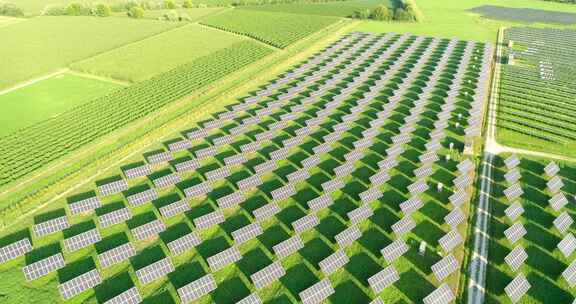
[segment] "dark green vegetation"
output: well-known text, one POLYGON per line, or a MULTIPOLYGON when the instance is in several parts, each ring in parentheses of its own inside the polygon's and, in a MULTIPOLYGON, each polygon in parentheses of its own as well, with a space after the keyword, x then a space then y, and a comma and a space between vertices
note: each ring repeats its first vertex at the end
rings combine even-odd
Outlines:
POLYGON ((339 19, 330 17, 303 15, 280 13, 262 12, 247 10, 234 10, 211 16, 203 20, 201 23, 210 26, 224 30, 248 36, 263 42, 280 48, 284 48, 298 40, 331 24, 338 22, 339 19))
POLYGON ((63 156, 96 139, 147 115, 172 102, 191 94, 198 89, 211 83, 271 53, 271 49, 249 41, 242 41, 234 45, 150 79, 123 89, 116 90, 111 93, 95 99, 53 118, 18 131, 0 139, 0 185, 6 184, 27 174, 63 156))
POLYGON ((570 30, 563 30, 524 28, 512 28, 505 31, 504 42, 509 47, 505 50, 508 57, 502 66, 498 108, 498 141, 506 145, 542 151, 575 156, 576 138, 576 86, 574 82, 576 67, 576 53, 572 51, 576 46, 576 31, 570 30))
MULTIPOLYGON (((379 251, 397 238, 390 227, 403 216, 399 204, 410 197, 407 187, 416 180, 414 171, 423 164, 420 160, 445 104, 450 86, 456 82, 455 75, 467 47, 475 53, 483 50, 483 44, 468 44, 462 41, 455 42, 454 49, 448 53, 448 40, 434 41, 430 37, 417 42, 415 38, 392 35, 386 37, 355 34, 337 53, 319 60, 319 65, 301 72, 243 111, 228 109, 235 117, 222 120, 224 125, 210 129, 207 137, 192 141, 192 148, 171 152, 174 158, 196 158, 199 149, 216 146, 216 138, 234 134, 232 143, 217 146, 217 155, 199 159, 200 167, 195 170, 177 173, 183 181, 175 186, 156 190, 162 198, 172 194, 185 195, 183 189, 207 180, 208 172, 226 166, 232 171, 229 176, 209 182, 211 189, 206 195, 189 197, 190 211, 168 219, 162 218, 152 203, 129 208, 134 217, 128 223, 106 228, 98 227, 104 239, 95 246, 97 252, 125 243, 127 239, 137 247, 145 261, 138 258, 101 272, 106 282, 76 298, 77 302, 102 303, 134 286, 145 296, 164 298, 177 297, 175 289, 211 272, 206 263, 208 258, 236 244, 243 257, 235 264, 213 273, 219 287, 199 303, 234 303, 256 290, 248 277, 277 259, 272 246, 296 234, 292 222, 314 212, 319 220, 317 227, 299 234, 305 246, 281 262, 287 274, 268 291, 260 294, 264 301, 297 302, 301 291, 322 279, 331 280, 336 292, 328 299, 328 303, 366 303, 377 297, 390 302, 419 302, 439 284, 431 275, 430 266, 440 259, 438 238, 451 229, 442 219, 453 208, 447 202, 454 189, 453 180, 457 174, 456 164, 463 158, 461 154, 448 148, 451 142, 458 151, 463 147, 465 126, 477 81, 481 76, 478 67, 483 56, 473 56, 463 65, 465 73, 457 82, 462 85, 455 99, 455 109, 449 112, 451 119, 443 134, 445 139, 438 151, 442 158, 433 167, 433 174, 426 180, 431 188, 420 196, 425 205, 412 215, 417 225, 405 238, 411 250, 393 264, 402 275, 398 282, 379 294, 374 294, 366 280, 386 266, 379 251), (377 187, 384 197, 364 204, 375 214, 357 224, 362 235, 355 244, 343 248, 350 261, 346 266, 329 276, 319 271, 319 262, 337 250, 336 235, 353 224, 349 212, 363 205, 359 195, 373 185, 369 177, 380 171, 377 163, 387 157, 387 150, 419 99, 419 95, 428 84, 432 89, 430 97, 422 98, 423 112, 416 115, 416 124, 397 166, 389 171, 391 180, 377 187), (202 238, 201 244, 182 255, 169 258, 177 268, 168 278, 140 287, 134 275, 134 270, 168 252, 165 243, 191 228, 202 238), (345 186, 329 194, 335 203, 315 212, 306 203, 323 194, 322 183, 336 178, 336 168, 345 162, 344 154, 356 149, 354 144, 378 117, 379 113, 387 114, 370 147, 360 150, 364 156, 354 163, 353 171, 340 177, 345 186), (289 198, 273 200, 273 191, 289 184, 288 175, 304 168, 304 160, 314 153, 314 148, 325 143, 324 136, 332 133, 343 120, 358 108, 361 109, 346 131, 331 142, 333 151, 321 154, 320 163, 307 169, 310 177, 295 184, 296 193, 289 198), (239 181, 255 174, 257 165, 270 161, 273 151, 278 151, 306 125, 305 121, 317 117, 321 119, 304 138, 302 144, 289 148, 287 158, 274 162, 277 167, 260 174, 263 184, 246 191, 239 191, 239 181), (279 213, 258 222, 264 232, 256 238, 239 245, 235 243, 232 233, 256 221, 253 211, 272 202, 278 204, 279 213), (157 218, 165 222, 168 230, 157 238, 135 241, 128 230, 157 218), (225 158, 239 153, 242 145, 261 142, 258 152, 246 153, 247 161, 242 165, 225 166, 225 158), (223 210, 225 221, 207 229, 199 229, 193 220, 216 210, 223 210), (268 131, 286 114, 294 112, 296 116, 283 129, 274 131, 272 139, 259 141, 256 136, 268 131), (234 192, 242 192, 245 200, 237 206, 223 208, 219 199, 234 192), (373 64, 375 68, 347 95, 342 91, 373 64), (251 116, 261 119, 239 134, 234 129, 251 116), (359 101, 377 82, 383 85, 365 104, 359 101), (374 48, 374 54, 361 59, 362 54, 381 39, 385 42, 374 48), (309 83, 291 96, 281 97, 307 79, 309 83), (423 256, 416 253, 420 241, 427 241, 428 249, 423 256), (418 71, 414 68, 428 48, 431 52, 418 71), (405 82, 407 87, 393 104, 391 98, 405 82), (325 85, 329 85, 321 95, 313 98, 309 95, 325 85), (362 60, 350 72, 345 69, 358 57, 362 60), (275 103, 270 115, 256 114, 275 103), (326 73, 314 80, 309 77, 327 67, 326 73), (439 194, 434 187, 439 181, 446 186, 439 194), (342 55, 341 62, 331 66, 337 55, 342 55), (430 79, 433 74, 438 75, 437 83, 430 79), (293 111, 298 106, 305 106, 302 111, 293 111), (458 114, 463 116, 456 127, 458 114), (415 71, 411 80, 406 76, 415 71), (440 60, 446 54, 446 62, 440 60)), ((64 254, 67 262, 95 255, 91 246, 77 252, 64 254)), ((151 189, 151 174, 128 181, 131 187, 147 184, 151 189)), ((10 271, 20 265, 13 264, 0 274, 0 280, 9 277, 21 283, 21 278, 10 271)), ((35 246, 62 240, 59 233, 52 236, 34 239, 35 246)), ((103 205, 126 200, 124 193, 102 197, 103 205)), ((154 172, 176 169, 173 163, 163 162, 154 166, 154 172)), ((76 223, 95 219, 93 213, 70 217, 76 223)), ((20 289, 35 290, 45 287, 35 282, 20 289)), ((203 121, 186 131, 209 126, 209 121, 203 121)), ((166 150, 167 146, 159 142, 151 151, 166 150)), ((18 296, 18 292, 8 295, 7 301, 12 304, 18 296)), ((456 290, 456 273, 448 282, 456 290)), ((41 282, 53 282, 56 275, 50 275, 41 282)), ((119 168, 107 176, 122 174, 119 168)), ((226 117, 225 113, 218 112, 213 117, 226 117)), ((186 134, 182 134, 176 139, 183 140, 186 134)), ((51 204, 47 210, 59 205, 51 204)), ((107 180, 103 175, 98 181, 107 180)))
MULTIPOLYGON (((527 234, 519 241, 513 245, 505 238, 504 231, 514 223, 511 219, 506 216, 505 211, 511 204, 502 192, 511 185, 503 177, 508 171, 503 162, 506 156, 495 158, 493 196, 491 203, 492 208, 491 227, 491 242, 489 246, 489 264, 487 278, 487 296, 486 303, 511 303, 504 291, 504 287, 519 273, 523 273, 532 286, 524 297, 517 303, 571 303, 576 295, 576 291, 568 286, 561 274, 573 260, 573 256, 565 258, 556 246, 565 236, 554 227, 553 222, 559 214, 565 211, 574 219, 575 211, 573 197, 576 193, 576 166, 570 163, 562 164, 559 175, 565 184, 561 191, 569 198, 569 205, 558 211, 554 211, 548 202, 552 195, 546 185, 549 179, 544 173, 544 168, 550 161, 542 159, 522 158, 519 167, 521 175, 520 184, 524 193, 518 201, 525 210, 518 220, 527 229, 527 234), (504 259, 516 245, 522 246, 528 255, 526 262, 521 266, 517 272, 513 272, 504 259)), ((575 233, 574 225, 566 232, 575 233)))
POLYGON ((568 25, 572 24, 576 24, 576 13, 569 13, 558 11, 552 11, 527 8, 514 8, 499 6, 486 5, 471 9, 470 11, 476 13, 480 14, 485 18, 508 21, 526 23, 552 23, 568 25))

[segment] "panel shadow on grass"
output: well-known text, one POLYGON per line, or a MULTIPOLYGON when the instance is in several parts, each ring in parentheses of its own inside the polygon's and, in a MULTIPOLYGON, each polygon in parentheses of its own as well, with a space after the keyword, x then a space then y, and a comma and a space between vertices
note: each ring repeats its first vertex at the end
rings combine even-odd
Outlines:
POLYGON ((217 289, 211 293, 211 297, 215 304, 233 304, 238 302, 250 294, 250 291, 240 278, 234 277, 223 282, 219 283, 217 289))
POLYGON ((298 251, 302 257, 316 268, 319 269, 319 262, 320 262, 334 252, 333 249, 328 246, 325 242, 318 238, 316 238, 304 244, 303 248, 298 251))
POLYGON ((351 280, 348 280, 342 283, 341 283, 335 287, 335 293, 329 297, 330 301, 335 304, 364 303, 369 303, 371 300, 368 295, 351 280))
POLYGON ((257 247, 257 248, 252 250, 248 252, 243 255, 241 260, 236 263, 236 266, 248 277, 262 269, 267 266, 271 264, 272 261, 270 259, 261 249, 257 247))
POLYGON ((435 287, 422 276, 414 270, 409 270, 399 275, 400 279, 393 285, 399 289, 402 293, 414 303, 422 303, 423 298, 425 297, 433 291, 434 291, 435 287))
POLYGON ((334 216, 330 216, 321 220, 320 223, 316 228, 317 231, 333 243, 335 243, 335 236, 339 233, 348 227, 342 223, 339 219, 334 216))
POLYGON ((290 237, 288 233, 280 226, 276 225, 269 228, 265 230, 262 234, 257 237, 260 242, 273 254, 273 246, 274 246, 290 237))
POLYGON ((299 264, 287 270, 285 275, 279 280, 287 290, 291 293, 293 297, 299 299, 299 293, 317 282, 318 282, 318 278, 308 268, 305 264, 299 264))
POLYGON ((366 287, 369 287, 368 279, 377 273, 381 270, 381 266, 368 255, 363 252, 361 252, 351 257, 349 263, 344 267, 350 274, 362 284, 366 287))
POLYGON ((367 250, 371 252, 373 255, 378 257, 381 256, 380 250, 392 242, 388 237, 378 230, 374 228, 371 228, 363 233, 361 237, 358 239, 358 243, 367 250))

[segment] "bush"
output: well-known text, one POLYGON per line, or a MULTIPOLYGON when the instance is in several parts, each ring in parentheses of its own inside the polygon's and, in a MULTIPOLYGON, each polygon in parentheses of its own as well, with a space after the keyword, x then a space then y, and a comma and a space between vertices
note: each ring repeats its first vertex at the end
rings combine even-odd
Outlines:
POLYGON ((363 9, 365 10, 355 11, 353 17, 357 19, 369 19, 371 14, 369 9, 363 9))
POLYGON ((42 15, 51 16, 61 16, 66 14, 66 9, 64 6, 55 4, 53 4, 45 7, 43 12, 42 15))
POLYGON ((73 16, 78 16, 82 15, 83 8, 82 7, 79 3, 70 3, 66 8, 66 15, 73 16))
POLYGON ((108 5, 104 4, 98 4, 96 8, 96 15, 102 17, 107 17, 111 15, 111 9, 108 5))
POLYGON ((136 19, 140 19, 144 17, 144 11, 141 7, 137 6, 134 6, 129 10, 127 14, 131 17, 136 19))
POLYGON ((22 17, 25 15, 24 14, 20 8, 19 8, 15 5, 11 3, 1 3, 0 1, 0 15, 6 16, 17 17, 22 17))
POLYGON ((382 21, 387 21, 391 20, 392 16, 390 12, 389 8, 383 5, 380 5, 373 10, 371 16, 372 19, 382 21))
POLYGON ((177 12, 173 10, 171 10, 163 15, 163 19, 167 21, 177 21, 179 20, 179 16, 177 12))
POLYGON ((186 8, 193 8, 193 4, 192 0, 185 0, 183 3, 183 7, 186 8))
POLYGON ((176 7, 176 6, 173 0, 164 0, 164 8, 167 9, 175 9, 176 7))

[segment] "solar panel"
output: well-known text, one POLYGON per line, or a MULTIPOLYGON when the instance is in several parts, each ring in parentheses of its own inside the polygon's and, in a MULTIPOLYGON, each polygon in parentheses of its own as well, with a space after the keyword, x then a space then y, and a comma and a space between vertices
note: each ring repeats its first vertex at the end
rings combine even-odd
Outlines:
POLYGON ((332 144, 331 142, 327 142, 314 147, 313 148, 313 152, 316 154, 321 154, 330 152, 333 149, 331 145, 332 144))
POLYGON ((273 245, 273 250, 276 256, 280 258, 284 258, 299 250, 304 246, 299 236, 297 235, 296 235, 292 237, 274 246, 273 245))
POLYGON ((454 229, 461 223, 465 220, 465 216, 461 209, 457 207, 455 207, 451 212, 444 217, 445 222, 453 229, 454 229))
POLYGON ((174 173, 171 173, 155 179, 153 179, 154 186, 157 188, 163 188, 171 186, 179 182, 180 182, 180 178, 178 174, 174 173))
POLYGON ((136 255, 136 250, 134 246, 130 243, 126 243, 106 251, 97 255, 97 257, 100 263, 101 267, 106 268, 119 263, 123 262, 131 257, 136 255))
POLYGON ((255 137, 258 142, 260 142, 274 138, 274 135, 276 131, 272 130, 269 130, 256 134, 255 133, 255 137))
POLYGON ((276 161, 284 159, 288 156, 290 152, 289 148, 280 148, 280 149, 273 151, 270 153, 270 157, 271 159, 276 161))
POLYGON ((340 247, 345 247, 351 244, 361 237, 361 233, 359 229, 355 226, 350 226, 352 227, 347 228, 336 235, 335 238, 336 241, 340 247))
POLYGON ((324 279, 319 282, 311 286, 298 294, 300 298, 304 304, 315 304, 320 303, 326 299, 335 292, 329 280, 328 279, 324 279))
POLYGON ((567 232, 570 227, 574 222, 574 221, 566 211, 563 211, 553 222, 554 226, 563 234, 567 232))
POLYGON ((385 304, 384 301, 379 298, 378 298, 374 300, 369 303, 370 304, 385 304))
POLYGON ((99 207, 100 207, 100 201, 98 197, 94 196, 89 198, 74 202, 68 203, 68 208, 70 211, 71 215, 75 215, 86 212, 91 211, 99 207))
POLYGON ((359 197, 363 203, 368 203, 373 201, 378 200, 383 197, 383 193, 376 187, 372 187, 364 191, 359 194, 359 197))
POLYGON ((132 287, 111 299, 103 303, 104 304, 138 304, 142 302, 141 297, 138 291, 137 287, 132 287))
POLYGON ((257 187, 263 183, 262 179, 261 179, 260 175, 253 175, 237 182, 238 189, 242 191, 257 187))
MULTIPOLYGON (((228 130, 232 136, 237 136, 246 132, 248 128, 247 125, 251 125, 250 124, 252 121, 248 120, 249 121, 244 120, 242 124, 236 126, 228 130), (246 122, 249 124, 245 124, 243 123, 246 122)), ((258 119, 256 118, 254 118, 254 123, 257 123, 258 119)))
POLYGON ((403 142, 397 142, 399 143, 395 143, 385 151, 387 156, 391 157, 395 157, 399 155, 405 151, 404 147, 402 146, 403 142))
POLYGON ((261 226, 257 223, 253 223, 236 230, 231 233, 233 238, 237 245, 241 244, 254 238, 263 233, 261 226))
POLYGON ((559 166, 554 162, 550 162, 544 169, 545 172, 548 177, 552 177, 557 175, 557 174, 560 170, 559 166))
POLYGON ((75 251, 93 244, 101 240, 101 237, 97 229, 92 229, 76 235, 72 237, 64 239, 64 247, 66 251, 71 252, 75 251))
POLYGON ((203 182, 195 185, 184 189, 185 196, 187 197, 202 196, 206 194, 212 190, 212 188, 209 182, 207 180, 203 182))
POLYGON ((174 271, 174 267, 171 262, 169 258, 164 258, 144 267, 135 271, 137 277, 140 283, 144 285, 152 282, 162 277, 167 275, 169 273, 174 271))
POLYGON ((420 162, 425 164, 427 163, 431 163, 436 162, 440 159, 439 158, 436 153, 432 152, 425 152, 427 153, 423 154, 419 157, 420 162))
POLYGON ((191 142, 187 140, 181 140, 168 144, 168 149, 172 152, 181 151, 191 147, 191 142))
POLYGON ((340 177, 351 174, 355 169, 353 163, 345 163, 341 165, 333 169, 337 177, 340 177))
POLYGON ((275 130, 273 131, 280 130, 281 130, 285 128, 288 124, 288 122, 286 121, 277 121, 277 122, 270 124, 268 127, 269 130, 275 130))
POLYGON ((463 238, 462 237, 458 232, 457 230, 451 230, 439 239, 439 243, 442 248, 445 252, 450 252, 456 247, 463 242, 463 238))
POLYGON ((290 183, 295 183, 306 180, 306 179, 310 177, 310 175, 308 171, 304 169, 303 169, 296 171, 289 174, 286 177, 290 183))
POLYGON ((244 163, 248 160, 247 159, 244 155, 240 154, 236 154, 238 155, 233 155, 225 158, 224 161, 225 165, 228 166, 239 165, 244 163))
POLYGON ((408 217, 404 217, 396 222, 391 227, 395 234, 399 236, 401 236, 411 231, 416 225, 416 224, 411 217, 407 216, 408 217))
POLYGON ((118 193, 127 189, 128 185, 126 181, 122 179, 123 180, 119 180, 109 183, 98 186, 98 189, 101 195, 106 196, 118 193))
POLYGON ((517 182, 521 179, 521 175, 519 170, 516 168, 513 169, 508 171, 504 176, 506 180, 509 184, 513 184, 517 182))
POLYGON ((310 210, 315 211, 326 208, 331 205, 333 204, 333 202, 332 197, 328 194, 324 194, 309 201, 307 204, 310 209, 310 210))
POLYGON ((314 214, 310 214, 303 217, 292 222, 293 229, 298 233, 302 233, 308 230, 313 228, 317 225, 319 224, 319 219, 314 214))
POLYGON ((330 180, 321 184, 321 186, 324 192, 329 193, 342 189, 345 185, 339 178, 335 178, 335 179, 330 180))
POLYGON ((86 290, 90 289, 103 282, 97 269, 94 269, 90 271, 82 274, 72 279, 58 285, 59 292, 64 300, 67 300, 86 290))
POLYGON ((408 200, 400 204, 400 208, 405 216, 408 215, 412 214, 414 212, 418 211, 424 204, 421 199, 417 197, 413 197, 408 200))
POLYGON ((562 275, 572 289, 573 287, 576 286, 576 260, 573 260, 569 266, 562 272, 562 275))
POLYGON ((515 155, 512 155, 510 156, 504 160, 505 166, 506 164, 507 169, 512 169, 516 167, 520 164, 520 162, 519 158, 515 155))
POLYGON ((285 270, 280 262, 274 262, 250 276, 251 279, 257 289, 262 289, 277 281, 286 274, 285 270))
POLYGON ((203 127, 206 129, 209 129, 220 128, 224 125, 225 121, 226 120, 214 119, 212 120, 210 120, 203 123, 203 127))
POLYGON ((65 215, 61 217, 56 218, 34 225, 33 228, 34 234, 37 236, 42 236, 54 233, 60 231, 69 227, 68 219, 65 215))
POLYGON ((339 140, 342 134, 342 132, 336 131, 327 135, 323 136, 322 140, 326 143, 330 143, 335 142, 339 140))
POLYGON ((431 266, 431 268, 437 280, 440 282, 447 278, 451 274, 458 270, 459 266, 458 262, 454 256, 450 254, 431 266))
POLYGON ((161 153, 157 153, 149 155, 146 157, 147 161, 151 164, 158 164, 172 160, 173 157, 171 153, 169 152, 159 152, 161 153))
POLYGON ((410 194, 414 195, 423 193, 423 192, 427 191, 429 187, 425 181, 423 180, 419 180, 421 181, 417 181, 409 185, 407 188, 410 194))
POLYGON ((423 299, 424 304, 447 304, 455 300, 455 297, 452 291, 448 285, 448 284, 444 283, 436 289, 431 293, 423 299))
POLYGON ((504 289, 506 293, 512 302, 513 303, 517 303, 524 294, 530 289, 531 285, 528 281, 523 274, 518 274, 504 289))
POLYGON ((521 223, 517 222, 512 226, 505 230, 504 233, 507 239, 513 244, 515 243, 527 233, 526 229, 524 227, 521 223))
POLYGON ((348 257, 343 250, 338 250, 323 260, 319 262, 319 266, 322 272, 327 276, 335 272, 340 269, 350 261, 348 257))
POLYGON ((180 200, 178 201, 170 204, 159 208, 160 214, 165 218, 169 218, 185 212, 186 211, 190 210, 190 206, 186 200, 180 200))
POLYGON ((558 243, 557 247, 566 258, 568 258, 576 249, 576 239, 573 234, 569 233, 558 243))
POLYGON ((208 130, 204 129, 197 129, 199 130, 192 131, 187 133, 186 136, 188 139, 193 140, 201 139, 207 136, 208 136, 208 130))
POLYGON ((287 199, 296 194, 296 190, 294 186, 295 185, 289 184, 274 190, 270 193, 274 201, 279 201, 287 199))
POLYGON ((553 193, 555 193, 559 192, 564 185, 563 181, 562 180, 559 176, 555 176, 547 182, 547 186, 549 190, 553 193))
POLYGON ((216 281, 214 279, 212 274, 208 274, 178 289, 177 292, 183 304, 184 303, 189 303, 196 300, 201 297, 215 290, 217 287, 216 281))
POLYGON ((295 137, 289 138, 285 140, 282 142, 283 146, 283 147, 288 148, 293 147, 302 143, 302 142, 305 138, 306 137, 297 136, 295 137))
POLYGON ((364 157, 364 153, 361 151, 355 150, 345 154, 344 157, 345 158, 347 162, 352 162, 358 161, 364 157))
POLYGON ((255 172, 258 174, 266 173, 267 172, 272 171, 278 168, 276 161, 272 160, 256 165, 254 168, 255 172))
POLYGON ((28 252, 32 251, 33 248, 29 238, 24 238, 10 244, 0 247, 0 264, 11 260, 21 256, 28 252))
POLYGON ((504 259, 508 266, 515 272, 519 269, 520 266, 525 262, 528 257, 527 253, 526 252, 522 246, 516 246, 504 259))
POLYGON ((152 237, 165 230, 165 227, 163 222, 159 220, 155 220, 140 226, 131 229, 131 232, 135 240, 143 240, 152 237))
POLYGON ((380 186, 384 184, 390 180, 390 175, 385 171, 387 170, 382 170, 371 176, 370 177, 369 179, 373 187, 374 186, 380 186))
POLYGON ((244 298, 240 301, 235 304, 261 304, 263 303, 259 296, 255 293, 252 294, 244 298))
POLYGON ((395 268, 391 265, 368 278, 368 282, 375 294, 379 294, 383 290, 398 281, 400 278, 399 274, 395 268))
POLYGON ((133 179, 135 178, 149 175, 152 171, 151 166, 147 164, 146 164, 128 169, 123 170, 124 175, 129 179, 133 179))
POLYGON ((210 227, 213 225, 219 224, 225 221, 225 220, 223 213, 219 209, 208 214, 198 217, 193 220, 194 224, 198 229, 202 229, 210 227))
POLYGON ((216 202, 220 208, 229 208, 237 205, 244 201, 245 199, 242 193, 243 192, 234 192, 232 193, 227 195, 223 197, 217 199, 216 202))
POLYGON ((253 214, 256 219, 256 220, 261 221, 265 220, 273 216, 279 212, 280 212, 280 207, 275 203, 269 203, 253 211, 253 214))
POLYGON ((413 171, 416 177, 416 178, 421 179, 427 178, 433 174, 433 169, 431 164, 429 165, 424 165, 413 171))
POLYGON ((364 220, 368 219, 370 217, 374 214, 372 209, 367 205, 363 205, 347 213, 347 217, 349 218, 352 223, 357 224, 364 220))
POLYGON ((175 256, 179 255, 192 248, 193 248, 201 243, 201 240, 199 236, 193 232, 191 232, 181 237, 166 244, 171 254, 171 255, 175 256))
POLYGON ((206 179, 209 181, 214 181, 220 179, 225 178, 231 175, 231 171, 228 167, 224 166, 205 173, 206 179))
POLYGON ((235 247, 231 247, 214 255, 208 258, 207 261, 210 267, 212 272, 215 272, 219 270, 232 263, 239 261, 242 257, 240 251, 235 247))
POLYGON ((355 148, 356 149, 363 149, 372 146, 372 139, 370 138, 363 138, 354 142, 353 144, 355 148))
POLYGON ((513 201, 518 198, 524 193, 520 185, 518 183, 511 186, 504 190, 504 193, 507 198, 509 202, 513 201))
POLYGON ((198 150, 194 152, 194 154, 196 158, 201 160, 202 159, 216 155, 218 152, 218 148, 215 146, 208 146, 210 147, 203 148, 198 150))
POLYGON ((519 202, 515 202, 507 208, 505 209, 505 213, 510 220, 514 222, 515 221, 524 213, 524 209, 519 202))
POLYGON ((408 251, 409 249, 408 245, 403 241, 403 240, 399 239, 384 247, 381 251, 382 256, 383 256, 387 263, 391 264, 395 260, 400 257, 408 251))
POLYGON ((378 167, 383 170, 388 170, 393 168, 398 164, 398 160, 394 157, 395 158, 392 158, 389 157, 377 163, 378 167))
POLYGON ((65 262, 63 257, 61 253, 57 253, 57 254, 50 256, 38 261, 28 265, 22 268, 23 273, 25 278, 27 282, 37 279, 57 270, 65 266, 65 262))
MULTIPOLYGON (((258 151, 261 147, 261 142, 259 141, 255 141, 257 142, 251 142, 240 146, 240 149, 242 153, 250 153, 258 151)), ((243 160, 242 163, 246 162, 248 160, 244 157, 246 156, 242 156, 243 160)))
POLYGON ((454 186, 459 190, 464 189, 472 184, 472 178, 470 175, 466 174, 467 175, 461 175, 454 179, 453 182, 454 186))
POLYGON ((568 204, 568 200, 564 194, 562 193, 558 193, 554 195, 549 201, 550 206, 556 211, 558 211, 566 205, 568 204))

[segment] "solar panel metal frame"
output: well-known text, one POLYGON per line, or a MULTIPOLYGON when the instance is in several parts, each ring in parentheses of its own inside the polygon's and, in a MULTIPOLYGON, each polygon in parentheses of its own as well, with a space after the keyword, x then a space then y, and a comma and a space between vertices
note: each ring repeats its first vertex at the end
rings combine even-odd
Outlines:
POLYGON ((531 288, 531 284, 528 281, 523 274, 518 274, 504 289, 509 298, 513 303, 517 303, 522 296, 531 288))
POLYGON ((349 262, 349 258, 343 250, 338 250, 321 261, 319 262, 319 266, 324 275, 328 276, 333 273, 340 269, 344 266, 349 262))
POLYGON ((214 255, 207 258, 207 262, 209 265, 212 272, 215 272, 227 266, 240 260, 242 256, 239 250, 235 247, 231 247, 224 250, 214 255))
POLYGON ((50 256, 38 261, 28 265, 24 266, 22 269, 26 281, 29 282, 40 278, 65 266, 65 262, 62 253, 57 253, 57 254, 50 256))
POLYGON ((284 258, 299 250, 303 248, 304 246, 301 239, 298 235, 295 235, 273 246, 273 250, 276 256, 280 258, 284 258))
POLYGON ((286 272, 282 265, 279 261, 276 261, 255 273, 250 276, 250 278, 256 288, 260 289, 264 288, 277 281, 286 274, 286 272))
POLYGON ((394 266, 390 265, 372 276, 367 280, 371 288, 375 294, 379 294, 383 290, 396 282, 400 279, 399 273, 397 271, 394 266))
POLYGON ((98 259, 102 268, 107 268, 114 265, 122 262, 136 255, 136 250, 134 246, 130 243, 126 243, 106 251, 97 255, 97 259, 98 259))
POLYGON ((459 266, 458 262, 455 257, 451 253, 449 255, 443 258, 435 264, 430 267, 435 276, 438 281, 441 282, 445 279, 450 275, 458 270, 459 266))
POLYGON ((381 252, 382 255, 386 261, 386 262, 390 264, 407 252, 409 249, 408 245, 402 240, 401 239, 397 239, 382 249, 381 252))
POLYGON ((217 287, 216 281, 214 279, 212 274, 206 274, 206 275, 176 290, 183 304, 184 303, 189 303, 215 290, 217 287))
POLYGON ((522 246, 518 245, 508 253, 504 259, 507 265, 515 272, 522 266, 527 259, 528 255, 522 246))

